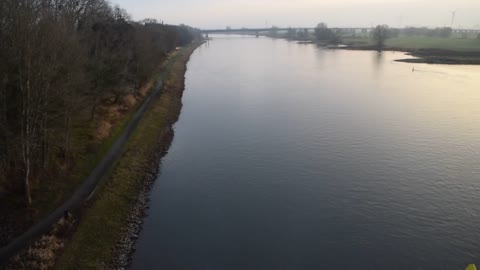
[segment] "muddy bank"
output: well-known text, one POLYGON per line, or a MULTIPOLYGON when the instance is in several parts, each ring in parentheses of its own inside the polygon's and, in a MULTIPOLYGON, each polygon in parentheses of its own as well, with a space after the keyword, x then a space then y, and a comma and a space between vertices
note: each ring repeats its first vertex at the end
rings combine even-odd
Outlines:
MULTIPOLYGON (((394 61, 400 62, 415 63, 440 64, 461 65, 480 65, 480 51, 457 51, 438 49, 414 49, 391 47, 385 47, 382 51, 391 51, 404 52, 417 58, 399 59, 394 61)), ((377 48, 374 46, 354 46, 350 45, 345 47, 339 47, 336 49, 358 50, 362 50, 377 51, 377 48)))
POLYGON ((416 63, 437 64, 460 65, 480 65, 480 58, 457 58, 439 57, 436 56, 432 57, 413 58, 405 59, 400 59, 394 60, 398 62, 412 63, 416 63))
POLYGON ((412 50, 408 51, 408 54, 418 58, 403 59, 395 60, 399 62, 416 63, 439 64, 464 65, 480 65, 480 51, 455 51, 435 49, 421 49, 419 50, 412 50))

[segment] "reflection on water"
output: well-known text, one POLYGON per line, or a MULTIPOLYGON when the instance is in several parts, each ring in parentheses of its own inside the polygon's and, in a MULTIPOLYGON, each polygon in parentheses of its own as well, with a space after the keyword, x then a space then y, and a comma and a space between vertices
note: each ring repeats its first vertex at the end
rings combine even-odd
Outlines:
POLYGON ((175 138, 169 153, 164 159, 160 176, 153 189, 151 207, 139 240, 132 267, 138 269, 463 269, 468 263, 480 263, 480 158, 480 68, 473 66, 453 66, 400 63, 393 60, 408 57, 401 53, 336 50, 325 50, 315 46, 264 38, 234 37, 217 37, 194 53, 188 66, 182 115, 176 126, 175 138))
POLYGON ((374 55, 373 60, 373 66, 375 70, 376 72, 377 70, 377 75, 382 71, 382 67, 384 62, 384 54, 382 52, 378 52, 373 54, 374 55))

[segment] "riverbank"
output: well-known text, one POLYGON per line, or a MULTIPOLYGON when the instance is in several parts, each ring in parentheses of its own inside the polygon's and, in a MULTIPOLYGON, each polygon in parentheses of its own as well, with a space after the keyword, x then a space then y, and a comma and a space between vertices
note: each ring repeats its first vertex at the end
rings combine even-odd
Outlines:
POLYGON ((162 62, 151 72, 151 78, 132 94, 127 95, 118 102, 112 101, 112 96, 106 95, 101 99, 93 117, 90 107, 86 106, 81 110, 76 111, 71 121, 71 133, 72 153, 58 159, 52 159, 52 163, 49 169, 50 173, 40 180, 32 181, 32 195, 33 201, 32 205, 25 205, 23 192, 6 192, 0 199, 0 247, 4 246, 23 233, 33 225, 37 223, 57 208, 68 199, 89 175, 112 147, 139 108, 154 89, 154 83, 165 71, 171 59, 176 55, 177 51, 173 51, 158 60, 162 62))
MULTIPOLYGON (((450 39, 427 38, 427 42, 421 38, 413 39, 395 38, 394 41, 388 40, 386 46, 381 50, 386 51, 404 52, 416 58, 409 58, 394 60, 398 62, 418 63, 437 64, 466 65, 480 65, 480 40, 468 40, 458 44, 450 41, 444 41, 450 39), (440 42, 439 44, 434 44, 435 41, 440 42), (441 43, 446 42, 446 44, 441 43)), ((285 37, 281 37, 288 40, 293 41, 299 44, 314 44, 329 49, 361 50, 368 51, 378 51, 377 47, 372 45, 372 41, 368 38, 346 38, 342 45, 334 45, 323 42, 318 42, 312 39, 292 39, 285 37)))
POLYGON ((181 111, 186 65, 192 53, 201 43, 195 43, 179 52, 176 60, 166 78, 161 96, 155 101, 140 123, 127 146, 124 155, 117 163, 106 183, 98 195, 93 206, 86 211, 85 216, 64 253, 56 265, 55 269, 97 269, 101 268, 118 269, 126 267, 133 249, 134 242, 141 228, 141 219, 147 206, 149 190, 158 173, 159 161, 168 149, 173 136, 173 131, 172 127, 177 120, 181 111))
MULTIPOLYGON (((395 38, 387 39, 383 51, 391 51, 404 52, 414 57, 395 60, 398 62, 419 63, 438 64, 465 65, 480 65, 480 39, 439 38, 429 37, 399 37, 395 38)), ((315 44, 322 47, 330 49, 362 50, 373 51, 378 51, 377 47, 373 43, 372 39, 367 37, 342 37, 342 45, 333 45, 328 43, 315 41, 314 39, 291 39, 287 37, 282 37, 288 40, 294 41, 300 44, 315 44)))
POLYGON ((280 39, 258 38, 217 38, 195 54, 190 61, 181 119, 175 126, 175 139, 161 167, 162 174, 151 194, 152 203, 136 248, 132 269, 197 269, 202 267, 216 269, 387 269, 463 269, 466 264, 476 261, 478 240, 471 236, 479 227, 471 215, 480 212, 478 169, 474 157, 480 146, 475 135, 480 133, 478 80, 480 66, 419 67, 419 72, 411 73, 412 66, 389 61, 402 53, 386 53, 379 59, 374 51, 318 50, 312 45, 300 45, 280 39))
MULTIPOLYGON (((181 107, 181 99, 183 91, 183 82, 185 67, 190 55, 200 43, 195 43, 179 51, 175 57, 174 62, 165 78, 161 95, 155 99, 147 111, 124 149, 122 157, 116 161, 114 167, 102 181, 95 194, 86 207, 79 213, 74 213, 73 217, 69 218, 68 226, 63 226, 60 235, 54 229, 49 239, 54 245, 41 245, 41 251, 27 251, 28 256, 22 255, 13 268, 18 269, 42 269, 41 265, 47 265, 50 269, 56 261, 56 269, 83 269, 118 268, 120 263, 113 257, 123 257, 131 251, 133 241, 126 247, 124 239, 135 233, 129 225, 126 229, 126 224, 137 223, 145 207, 149 187, 155 178, 159 160, 168 147, 173 135, 172 126, 177 120, 181 107)), ((126 265, 124 259, 121 264, 126 265)))
POLYGON ((459 51, 455 51, 432 49, 423 49, 419 50, 411 50, 406 53, 416 58, 399 59, 395 61, 399 62, 416 63, 439 64, 464 65, 480 65, 480 51, 463 52, 459 51))
MULTIPOLYGON (((383 51, 395 51, 404 52, 416 58, 399 59, 395 61, 401 62, 416 63, 441 64, 472 65, 480 65, 480 39, 465 39, 443 38, 419 37, 404 37, 388 39, 383 51)), ((377 50, 369 38, 348 38, 344 40, 346 46, 339 49, 360 50, 377 50)))
MULTIPOLYGON (((398 62, 415 63, 440 64, 461 65, 480 65, 480 51, 456 51, 452 50, 432 49, 412 49, 396 47, 385 47, 382 51, 389 51, 404 52, 408 55, 415 57, 416 58, 412 58, 398 59, 394 61, 398 62)), ((376 51, 378 50, 373 46, 352 46, 348 45, 343 47, 335 47, 335 49, 357 50, 376 51)))

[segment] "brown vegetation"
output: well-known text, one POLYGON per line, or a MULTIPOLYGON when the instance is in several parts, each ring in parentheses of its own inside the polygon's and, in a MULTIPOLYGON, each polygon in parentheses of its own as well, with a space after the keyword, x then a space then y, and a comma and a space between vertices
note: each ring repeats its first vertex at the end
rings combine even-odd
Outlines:
POLYGON ((182 50, 172 66, 164 83, 161 95, 156 97, 139 124, 125 148, 125 152, 117 162, 111 173, 100 186, 92 201, 91 206, 87 208, 71 241, 67 242, 65 250, 54 269, 127 269, 128 258, 131 254, 134 242, 138 236, 141 225, 142 214, 145 210, 149 187, 156 178, 159 167, 159 160, 167 150, 173 137, 173 125, 177 120, 181 110, 184 85, 184 75, 186 71, 186 64, 191 54, 198 44, 194 44, 182 50))
POLYGON ((71 184, 54 182, 65 180, 85 154, 91 152, 99 142, 110 135, 119 118, 144 97, 152 76, 160 62, 175 48, 187 44, 199 35, 198 31, 185 26, 174 26, 159 24, 152 20, 141 22, 132 22, 126 12, 118 7, 111 7, 106 0, 2 0, 0 6, 0 103, 0 189, 10 194, 24 194, 26 205, 46 200, 40 190, 53 185, 55 192, 64 193, 55 189, 71 184))

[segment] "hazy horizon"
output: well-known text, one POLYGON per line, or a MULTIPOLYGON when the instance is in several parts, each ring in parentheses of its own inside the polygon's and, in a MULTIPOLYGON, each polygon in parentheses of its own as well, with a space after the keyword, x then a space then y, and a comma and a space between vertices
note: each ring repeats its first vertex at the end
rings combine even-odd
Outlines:
POLYGON ((163 1, 147 0, 112 0, 112 4, 117 4, 126 9, 132 16, 134 20, 140 20, 146 18, 153 18, 171 24, 185 24, 204 29, 224 28, 228 26, 236 28, 245 27, 269 27, 273 26, 286 27, 302 27, 313 26, 320 22, 324 22, 333 27, 368 27, 379 24, 387 24, 393 27, 418 26, 436 27, 451 26, 452 11, 457 11, 453 28, 480 28, 480 0, 464 0, 441 2, 430 0, 394 0, 387 2, 379 0, 327 0, 323 1, 307 0, 299 0, 294 2, 286 0, 258 0, 254 1, 242 0, 207 0, 203 1, 189 0, 167 0, 163 1))

